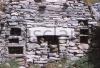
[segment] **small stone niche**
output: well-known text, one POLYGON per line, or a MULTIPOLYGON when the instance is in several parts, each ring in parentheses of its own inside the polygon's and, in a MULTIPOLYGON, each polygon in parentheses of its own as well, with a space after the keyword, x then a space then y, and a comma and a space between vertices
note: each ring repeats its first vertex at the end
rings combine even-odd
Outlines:
POLYGON ((88 44, 88 36, 80 36, 80 43, 83 43, 88 44))
POLYGON ((88 26, 88 20, 79 20, 78 23, 82 26, 88 26))
POLYGON ((0 23, 0 26, 1 28, 4 27, 4 23, 0 23))
POLYGON ((89 34, 89 30, 87 29, 80 29, 80 34, 87 35, 89 34))
POLYGON ((9 43, 19 43, 19 38, 11 38, 13 39, 9 39, 9 43))
POLYGON ((10 33, 10 35, 19 36, 21 35, 21 28, 11 28, 10 33))
POLYGON ((8 53, 11 54, 23 54, 23 47, 8 47, 8 53))
POLYGON ((33 0, 38 3, 43 1, 41 0, 33 0))
POLYGON ((67 9, 69 6, 65 3, 63 3, 63 10, 67 9))
POLYGON ((45 11, 46 6, 44 5, 41 6, 40 5, 38 10, 40 13, 44 13, 45 11))

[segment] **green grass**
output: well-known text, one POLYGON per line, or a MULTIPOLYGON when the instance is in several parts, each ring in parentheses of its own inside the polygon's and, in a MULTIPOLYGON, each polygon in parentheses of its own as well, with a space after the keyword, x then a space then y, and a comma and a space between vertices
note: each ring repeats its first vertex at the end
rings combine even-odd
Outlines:
POLYGON ((18 68, 19 66, 15 60, 10 60, 12 61, 9 61, 6 63, 4 63, 0 64, 0 68, 18 68), (10 65, 8 67, 7 63, 10 65))
POLYGON ((30 68, 41 68, 37 65, 32 64, 31 63, 30 68))
POLYGON ((10 68, 4 64, 0 64, 0 68, 10 68))
POLYGON ((77 68, 94 68, 93 65, 94 64, 92 64, 88 61, 88 57, 86 56, 85 56, 80 59, 74 62, 74 64, 70 64, 69 68, 73 68, 75 66, 77 68))
POLYGON ((54 61, 49 62, 45 65, 46 67, 47 68, 65 68, 65 67, 67 63, 67 59, 62 59, 56 62, 57 61, 54 61))
POLYGON ((93 68, 93 65, 89 63, 88 58, 89 57, 84 57, 80 59, 81 60, 76 61, 77 68, 93 68))
MULTIPOLYGON (((66 59, 62 59, 56 62, 57 61, 50 62, 45 65, 46 67, 47 68, 65 68, 67 65, 68 67, 67 68, 73 68, 74 65, 76 68, 93 68, 93 65, 88 62, 88 57, 82 57, 82 58, 78 60, 73 62, 72 60, 72 62, 68 62, 68 60, 66 59)), ((0 68, 17 68, 19 67, 18 62, 14 61, 16 60, 13 60, 6 62, 11 65, 10 66, 10 67, 5 63, 1 64, 0 63, 0 68)), ((40 68, 38 65, 30 64, 30 68, 40 68)))
POLYGON ((96 3, 100 2, 100 0, 91 0, 92 3, 96 3))
POLYGON ((96 3, 100 2, 100 0, 92 0, 92 3, 96 3))
MULTIPOLYGON (((14 60, 11 60, 5 63, 0 64, 0 68, 18 68, 19 67, 18 62, 14 60), (8 65, 7 66, 7 64, 8 64, 8 65)), ((38 65, 30 64, 30 68, 40 68, 38 65)))

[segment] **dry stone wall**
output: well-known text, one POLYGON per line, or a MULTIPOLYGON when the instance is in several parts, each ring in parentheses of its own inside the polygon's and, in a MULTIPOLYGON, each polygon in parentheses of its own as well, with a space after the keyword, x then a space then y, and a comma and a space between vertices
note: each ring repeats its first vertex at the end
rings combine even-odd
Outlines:
MULTIPOLYGON (((88 37, 89 33, 84 33, 84 31, 90 31, 89 29, 89 25, 94 25, 93 24, 89 24, 89 21, 94 21, 91 17, 88 7, 83 1, 78 2, 76 1, 67 1, 66 3, 58 2, 46 2, 46 1, 38 3, 33 0, 25 0, 21 1, 13 1, 11 2, 7 1, 5 2, 7 6, 5 9, 6 9, 5 14, 7 14, 1 17, 7 16, 5 17, 7 18, 1 21, 5 23, 5 27, 3 28, 2 27, 0 28, 5 30, 6 31, 1 31, 6 33, 1 34, 1 37, 3 37, 3 34, 4 34, 5 39, 2 41, 6 41, 2 43, 7 49, 7 53, 8 57, 15 56, 15 57, 19 57, 23 56, 27 58, 26 61, 29 62, 35 63, 39 63, 41 64, 46 63, 49 61, 59 60, 61 58, 67 58, 71 60, 75 60, 83 56, 85 51, 87 51, 88 47, 89 47, 88 43, 89 41, 88 37), (38 29, 42 31, 50 28, 52 30, 57 30, 55 31, 62 29, 69 31, 67 33, 69 34, 60 35, 56 35, 56 37, 54 33, 53 35, 47 34, 50 36, 43 35, 37 36, 32 35, 32 32, 34 28, 38 29), (52 39, 53 36, 56 39, 52 39), (85 40, 85 41, 82 40, 86 39, 85 40), (6 23, 5 21, 6 19, 6 23)), ((2 24, 0 25, 3 26, 2 24)))

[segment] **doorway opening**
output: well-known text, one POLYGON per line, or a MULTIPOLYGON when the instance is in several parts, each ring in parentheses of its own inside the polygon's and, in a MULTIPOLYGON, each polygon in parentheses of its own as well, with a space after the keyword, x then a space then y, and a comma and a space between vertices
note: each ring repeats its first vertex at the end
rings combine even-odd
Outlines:
POLYGON ((53 44, 53 45, 57 44, 58 46, 59 43, 58 36, 54 35, 46 35, 44 36, 37 36, 38 43, 40 43, 40 42, 43 37, 45 42, 46 40, 48 43, 49 44, 53 44))
POLYGON ((58 36, 54 35, 46 35, 44 36, 38 36, 37 39, 39 44, 41 45, 41 40, 44 40, 42 41, 47 42, 48 46, 49 50, 50 48, 50 53, 59 53, 59 43, 58 36))

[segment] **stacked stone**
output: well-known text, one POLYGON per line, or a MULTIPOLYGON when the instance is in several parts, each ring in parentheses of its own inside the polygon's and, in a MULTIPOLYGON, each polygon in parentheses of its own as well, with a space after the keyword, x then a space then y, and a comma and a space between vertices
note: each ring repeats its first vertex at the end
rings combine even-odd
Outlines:
POLYGON ((8 57, 7 56, 7 52, 5 40, 6 40, 5 37, 6 37, 5 33, 6 23, 5 24, 6 20, 6 16, 4 12, 0 11, 0 63, 2 63, 6 62, 8 57))
POLYGON ((59 37, 59 47, 61 58, 67 58, 67 47, 68 47, 67 43, 68 37, 59 37))
POLYGON ((25 39, 26 35, 26 26, 24 20, 24 15, 23 11, 19 11, 18 9, 21 9, 21 4, 18 2, 10 2, 12 3, 8 3, 6 9, 5 14, 6 12, 7 20, 7 26, 5 30, 7 31, 5 33, 7 37, 6 38, 6 43, 8 51, 9 58, 10 57, 14 55, 12 54, 15 54, 15 58, 17 55, 17 57, 20 56, 24 56, 22 55, 26 53, 25 52, 26 48, 25 49, 26 45, 25 47, 26 43, 26 37, 25 39), (10 48, 14 48, 12 47, 16 48, 17 47, 21 47, 22 49, 21 54, 20 52, 18 56, 17 54, 18 53, 9 53, 10 48))
POLYGON ((27 59, 28 57, 27 62, 31 62, 37 64, 37 63, 42 64, 43 64, 47 63, 48 59, 48 50, 47 52, 48 47, 46 42, 39 44, 41 45, 37 44, 37 39, 35 37, 32 43, 31 41, 31 45, 30 43, 27 43, 28 48, 27 52, 29 53, 26 53, 26 55, 27 59))
MULTIPOLYGON (((80 26, 79 19, 78 21, 79 17, 81 19, 85 19, 85 18, 89 20, 90 20, 91 16, 90 12, 89 11, 88 6, 85 6, 84 3, 80 2, 82 3, 70 3, 71 7, 67 8, 69 9, 67 10, 72 17, 72 20, 73 18, 77 20, 78 22, 75 28, 75 36, 74 40, 70 39, 67 44, 68 46, 67 51, 68 49, 68 53, 67 54, 69 59, 74 60, 76 60, 84 55, 84 51, 84 47, 82 50, 82 47, 79 46, 84 46, 80 43, 79 39, 80 40, 79 36, 80 34, 80 27, 82 28, 86 26, 82 25, 80 26), (74 11, 74 12, 73 13, 73 11, 74 11), (72 16, 72 15, 73 15, 74 16, 72 16)), ((88 48, 86 48, 85 49, 88 49, 89 44, 88 46, 88 43, 85 44, 87 45, 84 45, 88 48)), ((71 24, 73 25, 72 22, 71 24)))
MULTIPOLYGON (((65 24, 60 24, 60 22, 63 23, 67 24, 66 23, 64 19, 63 21, 62 15, 63 17, 63 13, 59 14, 61 11, 61 6, 59 6, 63 4, 59 3, 53 3, 55 4, 51 3, 45 3, 46 7, 43 14, 43 11, 42 14, 40 10, 39 12, 38 9, 39 6, 35 4, 33 4, 34 7, 37 6, 35 10, 34 8, 34 13, 36 13, 35 16, 32 15, 34 18, 33 17, 34 21, 32 21, 29 23, 27 23, 27 27, 29 28, 33 28, 33 26, 38 27, 42 26, 45 27, 51 27, 58 26, 62 26, 65 24), (56 8, 57 10, 54 9, 56 8), (55 7, 53 7, 54 5, 55 7), (33 22, 35 23, 32 23, 33 22)), ((34 37, 29 37, 29 41, 30 41, 32 42, 27 44, 29 45, 26 45, 30 48, 28 49, 32 48, 36 50, 32 51, 36 53, 34 55, 36 56, 34 57, 38 57, 37 61, 36 58, 34 58, 33 57, 33 62, 36 63, 41 63, 39 64, 43 63, 47 63, 48 60, 53 60, 57 60, 58 58, 58 56, 54 54, 52 54, 54 57, 50 56, 51 54, 49 50, 48 46, 45 47, 45 45, 37 44, 37 39, 34 37), (29 47, 32 45, 33 45, 33 47, 29 47), (48 55, 49 55, 49 59, 48 59, 48 55), (33 48, 36 47, 37 46, 37 48, 33 48), (31 39, 32 38, 34 39, 31 39)), ((66 15, 66 12, 65 13, 66 15)))
MULTIPOLYGON (((6 40, 7 38, 6 44, 7 42, 7 47, 17 47, 15 46, 21 47, 22 45, 24 53, 26 58, 27 58, 27 62, 38 63, 47 63, 48 60, 48 53, 50 52, 48 46, 45 41, 45 44, 39 44, 36 36, 30 36, 30 32, 29 30, 30 28, 41 27, 47 27, 45 28, 52 27, 60 27, 68 29, 66 28, 78 29, 79 24, 77 19, 80 18, 84 18, 84 17, 88 19, 89 17, 90 19, 90 14, 88 8, 84 4, 72 1, 68 2, 67 8, 63 3, 46 2, 40 3, 36 3, 33 1, 26 0, 24 1, 14 2, 8 3, 6 9, 7 23, 6 32, 5 32, 7 37, 6 40), (10 35, 11 28, 20 28, 21 30, 21 35, 19 36, 14 36, 10 35), (19 39, 19 43, 9 43, 9 39, 13 39, 11 38, 17 38, 19 39)), ((76 44, 76 38, 77 40, 79 36, 77 37, 78 36, 71 37, 73 36, 60 36, 59 39, 59 44, 60 54, 61 58, 70 56, 71 58, 78 55, 78 52, 81 50, 78 50, 78 46, 76 44)), ((59 56, 55 55, 57 56, 53 57, 49 58, 49 59, 53 60, 51 59, 55 60, 56 57, 58 59, 59 56)), ((75 35, 77 34, 76 32, 75 35)))

